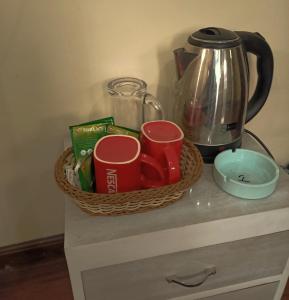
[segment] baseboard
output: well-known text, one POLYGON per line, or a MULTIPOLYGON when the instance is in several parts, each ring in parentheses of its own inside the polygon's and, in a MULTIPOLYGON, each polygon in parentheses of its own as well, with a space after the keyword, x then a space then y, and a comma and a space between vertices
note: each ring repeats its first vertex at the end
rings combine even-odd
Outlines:
POLYGON ((37 249, 46 249, 58 247, 63 248, 64 242, 64 234, 59 234, 61 235, 57 235, 38 239, 25 242, 11 245, 2 247, 0 247, 0 256, 5 256, 20 253, 26 252, 30 252, 37 249))

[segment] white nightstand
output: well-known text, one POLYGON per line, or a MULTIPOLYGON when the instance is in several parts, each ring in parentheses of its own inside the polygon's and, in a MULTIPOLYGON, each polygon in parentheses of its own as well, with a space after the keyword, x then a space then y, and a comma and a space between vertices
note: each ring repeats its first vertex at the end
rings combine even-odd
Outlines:
MULTIPOLYGON (((276 191, 269 198, 257 200, 242 200, 231 196, 221 191, 212 180, 212 165, 206 165, 201 178, 181 200, 167 207, 138 214, 114 217, 93 217, 81 211, 70 199, 66 198, 65 223, 65 251, 75 300, 99 300, 103 299, 144 300, 176 299, 180 300, 195 299, 220 300, 259 300, 280 299, 289 274, 289 176, 282 171, 276 191), (210 276, 200 285, 193 287, 186 287, 174 282, 169 283, 166 278, 175 275, 180 277, 201 272, 200 276, 180 278, 188 282, 195 283, 204 279, 202 270, 216 267, 216 274, 210 276)), ((248 135, 243 136, 243 147, 263 152, 259 145, 248 135)))

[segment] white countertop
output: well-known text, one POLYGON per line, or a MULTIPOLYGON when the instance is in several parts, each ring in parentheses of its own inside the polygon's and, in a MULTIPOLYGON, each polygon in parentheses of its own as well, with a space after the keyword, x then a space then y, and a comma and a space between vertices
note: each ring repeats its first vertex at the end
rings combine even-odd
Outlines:
MULTIPOLYGON (((276 191, 269 198, 254 200, 245 200, 228 195, 217 187, 212 176, 212 165, 205 165, 203 173, 199 181, 195 183, 187 194, 181 199, 175 203, 163 208, 153 210, 148 212, 122 216, 105 217, 99 216, 91 216, 80 210, 70 198, 66 196, 65 225, 65 238, 66 246, 72 247, 113 240, 141 234, 181 227, 223 219, 252 214, 285 208, 289 208, 289 176, 281 169, 278 185, 276 191)), ((243 142, 243 147, 264 152, 251 136, 244 135, 243 142)))

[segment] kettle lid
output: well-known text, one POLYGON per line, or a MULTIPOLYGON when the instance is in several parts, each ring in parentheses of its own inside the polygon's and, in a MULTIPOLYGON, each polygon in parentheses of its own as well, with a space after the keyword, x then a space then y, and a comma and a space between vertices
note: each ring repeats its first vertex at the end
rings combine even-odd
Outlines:
POLYGON ((241 41, 239 36, 234 32, 223 28, 211 27, 206 27, 208 28, 203 28, 191 34, 188 39, 188 43, 195 46, 199 47, 208 48, 213 48, 217 49, 228 48, 234 47, 240 45, 241 41))

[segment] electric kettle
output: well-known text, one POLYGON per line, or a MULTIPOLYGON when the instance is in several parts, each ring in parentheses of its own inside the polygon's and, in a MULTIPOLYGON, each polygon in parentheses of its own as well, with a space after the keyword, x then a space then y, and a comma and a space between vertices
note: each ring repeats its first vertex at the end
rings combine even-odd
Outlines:
POLYGON ((176 100, 174 112, 174 121, 181 126, 185 134, 199 149, 206 163, 212 162, 217 154, 226 149, 233 149, 241 146, 241 142, 244 125, 256 115, 265 103, 270 90, 273 74, 273 56, 269 45, 259 33, 232 31, 222 28, 210 27, 198 30, 190 35, 184 48, 174 50, 178 79, 176 86, 176 100), (258 76, 255 90, 251 99, 248 99, 249 89, 249 68, 247 54, 249 52, 257 56, 257 70, 258 76))

